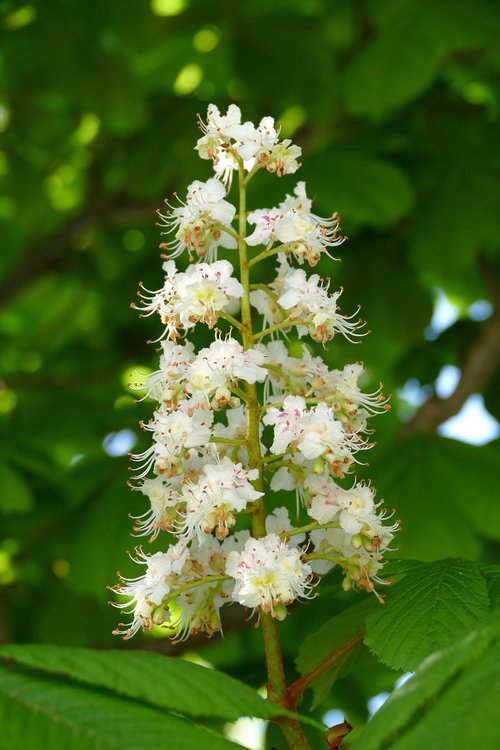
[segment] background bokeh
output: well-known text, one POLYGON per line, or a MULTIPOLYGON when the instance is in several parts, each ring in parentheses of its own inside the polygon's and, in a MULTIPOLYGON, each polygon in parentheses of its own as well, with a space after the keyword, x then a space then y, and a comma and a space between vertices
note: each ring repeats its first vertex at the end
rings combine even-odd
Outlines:
MULTIPOLYGON (((259 176, 251 190, 250 206, 272 205, 304 178, 320 216, 338 210, 349 241, 338 250, 343 263, 322 263, 319 270, 344 287, 343 310, 350 311, 360 302, 372 332, 357 349, 336 341, 327 355, 333 367, 361 358, 368 368, 367 388, 376 388, 380 379, 393 395, 393 411, 377 421, 377 442, 368 473, 403 523, 398 556, 428 560, 457 555, 491 562, 498 558, 500 511, 497 486, 498 440, 479 446, 498 435, 500 319, 499 257, 500 253, 500 5, 480 0, 265 0, 135 0, 55 0, 23 3, 3 0, 1 10, 0 175, 0 435, 0 640, 49 642, 99 647, 120 645, 111 635, 117 614, 106 605, 116 569, 127 571, 126 549, 132 548, 129 513, 137 512, 139 499, 127 490, 127 451, 142 440, 136 423, 151 412, 151 403, 137 404, 128 384, 135 368, 145 372, 155 367, 155 354, 145 341, 158 335, 152 320, 140 321, 129 307, 139 280, 156 289, 161 281, 155 210, 175 189, 182 195, 190 181, 210 177, 210 164, 199 160, 193 146, 198 134, 195 115, 213 101, 223 108, 234 100, 249 120, 271 114, 281 121, 282 133, 303 147, 303 168, 297 176, 259 176), (472 417, 458 428, 461 441, 440 435, 439 428, 465 405, 472 417)), ((256 632, 230 616, 224 641, 195 642, 202 657, 254 684, 263 684, 261 645, 256 632)), ((362 721, 368 697, 393 686, 395 677, 374 661, 364 676, 347 676, 325 699, 319 710, 343 708, 362 721)), ((282 627, 289 668, 298 640, 334 606, 329 598, 298 609, 282 627)), ((141 637, 125 646, 174 650, 164 639, 141 637)))

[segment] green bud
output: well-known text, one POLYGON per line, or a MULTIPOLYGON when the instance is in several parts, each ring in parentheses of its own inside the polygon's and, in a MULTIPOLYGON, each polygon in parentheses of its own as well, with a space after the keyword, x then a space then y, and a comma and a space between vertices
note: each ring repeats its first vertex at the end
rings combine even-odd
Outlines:
POLYGON ((347 578, 344 578, 341 585, 343 590, 346 591, 350 591, 352 588, 352 583, 351 579, 346 577, 347 578))
POLYGON ((315 462, 313 468, 314 473, 318 475, 319 475, 323 474, 324 468, 324 460, 320 457, 315 460, 315 462))
POLYGON ((274 616, 278 621, 282 621, 286 618, 287 614, 287 610, 285 606, 286 605, 279 603, 274 609, 274 616))
POLYGON ((351 539, 351 543, 354 549, 359 549, 363 544, 363 540, 362 536, 358 533, 358 534, 353 535, 351 539))
POLYGON ((164 623, 166 614, 164 608, 160 605, 153 610, 151 618, 155 625, 160 625, 164 623))

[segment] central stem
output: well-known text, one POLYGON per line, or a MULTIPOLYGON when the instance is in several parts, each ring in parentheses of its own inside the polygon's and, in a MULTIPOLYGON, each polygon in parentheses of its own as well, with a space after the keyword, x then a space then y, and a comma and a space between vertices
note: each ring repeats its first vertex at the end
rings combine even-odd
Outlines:
MULTIPOLYGON (((245 175, 243 164, 238 158, 239 186, 238 246, 240 266, 240 281, 244 290, 241 302, 241 332, 244 349, 251 349, 254 345, 250 299, 250 265, 247 254, 246 235, 246 187, 249 180, 245 175)), ((265 652, 268 681, 268 699, 275 703, 285 705, 287 685, 277 624, 276 620, 269 614, 261 611, 260 616, 265 652)), ((253 486, 259 491, 264 491, 264 471, 260 447, 260 417, 261 413, 256 384, 245 383, 245 389, 247 416, 246 442, 249 467, 258 469, 259 475, 253 486)), ((288 718, 283 718, 280 722, 281 729, 291 750, 309 750, 309 746, 299 722, 288 718)), ((266 536, 266 516, 263 496, 254 502, 252 516, 252 535, 257 538, 266 536)))

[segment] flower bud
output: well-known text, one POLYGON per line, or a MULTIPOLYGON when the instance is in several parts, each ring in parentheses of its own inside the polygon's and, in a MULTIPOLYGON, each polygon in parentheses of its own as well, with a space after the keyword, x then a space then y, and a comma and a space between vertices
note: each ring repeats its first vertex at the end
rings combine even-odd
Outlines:
POLYGON ((274 618, 278 620, 279 621, 283 621, 286 617, 288 613, 287 612, 286 606, 281 603, 274 607, 273 614, 274 618))
POLYGON ((363 540, 362 536, 358 533, 358 534, 353 535, 351 539, 351 543, 354 549, 359 549, 363 544, 363 540))
POLYGON ((166 614, 167 614, 162 606, 160 605, 153 610, 151 618, 153 623, 156 625, 160 625, 164 623, 166 614))
POLYGON ((314 474, 321 475, 323 474, 325 464, 323 459, 320 457, 315 460, 313 467, 314 474))

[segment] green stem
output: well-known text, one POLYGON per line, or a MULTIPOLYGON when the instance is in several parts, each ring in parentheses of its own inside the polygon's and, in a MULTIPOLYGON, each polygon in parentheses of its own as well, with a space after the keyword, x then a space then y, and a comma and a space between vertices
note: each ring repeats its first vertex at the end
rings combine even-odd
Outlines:
POLYGON ((280 454, 270 455, 266 456, 261 459, 261 463, 264 464, 268 464, 268 463, 281 460, 286 454, 282 453, 284 454, 280 454))
MULTIPOLYGON (((237 156, 239 183, 239 228, 238 247, 240 267, 240 280, 244 291, 241 301, 241 317, 243 345, 245 349, 252 349, 254 344, 250 298, 250 264, 247 254, 246 235, 246 188, 254 170, 246 176, 242 160, 237 156)), ((276 619, 261 610, 260 619, 264 643, 268 681, 268 698, 276 704, 286 705, 286 695, 287 685, 276 619)), ((247 427, 246 436, 249 467, 259 469, 259 475, 253 484, 258 491, 264 491, 264 475, 260 445, 259 427, 261 414, 256 385, 245 383, 245 391, 247 406, 247 427)), ((280 721, 280 727, 291 750, 311 750, 299 722, 284 716, 280 721)), ((266 517, 263 497, 253 503, 252 526, 252 535, 258 539, 266 535, 266 517)))
POLYGON ((257 162, 247 175, 244 180, 244 186, 246 187, 254 175, 261 169, 263 165, 261 162, 257 162))
POLYGON ((235 318, 232 315, 225 311, 220 311, 219 316, 227 321, 238 330, 242 332, 243 328, 242 324, 235 318))
POLYGON ((249 265, 252 266, 274 255, 284 251, 285 244, 287 243, 283 243, 276 247, 268 250, 267 249, 262 252, 256 256, 250 261, 249 265))
POLYGON ((301 701, 305 691, 317 678, 337 664, 362 643, 366 631, 363 629, 338 649, 330 654, 321 661, 312 669, 301 678, 292 684, 287 690, 288 703, 295 710, 297 706, 301 701))
POLYGON ((238 234, 233 230, 232 229, 221 224, 215 224, 214 226, 221 231, 223 231, 228 234, 236 240, 238 240, 238 234))
POLYGON ((340 523, 336 522, 329 522, 324 524, 320 524, 316 522, 311 523, 300 527, 293 528, 292 530, 282 532, 279 537, 286 538, 302 533, 306 533, 311 531, 332 528, 340 528, 340 523))
POLYGON ((209 583, 230 580, 232 576, 226 575, 215 575, 211 576, 207 576, 196 581, 191 582, 169 593, 163 598, 163 602, 165 605, 183 593, 199 586, 209 583))
POLYGON ((287 328, 291 328, 295 324, 291 319, 287 319, 280 323, 270 327, 260 332, 253 335, 253 340, 258 341, 262 338, 274 332, 280 331, 287 328))
POLYGON ((271 291, 269 287, 265 284, 261 283, 250 284, 250 289, 253 290, 257 290, 259 289, 265 291, 273 300, 277 301, 279 297, 279 295, 271 291))
POLYGON ((224 437, 220 436, 214 436, 210 438, 209 442, 219 444, 227 444, 231 445, 240 446, 246 445, 246 441, 241 439, 229 438, 224 437))

